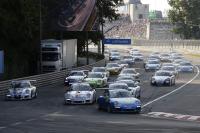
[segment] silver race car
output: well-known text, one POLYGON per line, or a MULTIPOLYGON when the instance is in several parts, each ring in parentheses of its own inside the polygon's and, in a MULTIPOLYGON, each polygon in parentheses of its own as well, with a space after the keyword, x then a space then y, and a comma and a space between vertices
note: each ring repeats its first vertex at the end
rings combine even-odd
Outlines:
POLYGON ((6 95, 5 100, 18 100, 16 99, 21 100, 32 99, 37 97, 37 91, 36 86, 34 86, 30 83, 36 82, 36 80, 20 80, 18 81, 12 81, 11 84, 11 88, 9 89, 7 94, 6 95))
POLYGON ((166 62, 171 62, 172 60, 171 56, 169 55, 171 54, 163 53, 165 54, 161 54, 160 57, 161 61, 166 62))
POLYGON ((160 61, 154 60, 150 60, 146 62, 145 67, 145 71, 158 70, 160 69, 161 65, 160 61))
POLYGON ((134 58, 134 61, 143 61, 144 59, 143 55, 140 53, 135 53, 130 55, 134 58))
POLYGON ((99 72, 103 74, 108 78, 109 78, 110 74, 110 72, 105 69, 107 68, 103 67, 93 67, 92 72, 99 72))
POLYGON ((119 60, 121 61, 118 61, 119 66, 122 68, 128 67, 129 66, 128 62, 124 60, 119 60))
POLYGON ((122 68, 122 67, 118 65, 120 64, 114 63, 108 63, 106 66, 106 70, 110 72, 111 75, 114 75, 119 74, 122 68))
POLYGON ((68 77, 65 78, 64 83, 66 85, 70 85, 74 83, 83 82, 84 80, 87 76, 84 71, 84 70, 80 71, 71 71, 68 76, 68 77))
POLYGON ((123 60, 127 62, 129 65, 133 65, 134 63, 134 58, 131 56, 123 56, 123 60))
POLYGON ((181 62, 177 67, 177 71, 180 72, 194 72, 194 66, 189 62, 181 62))
POLYGON ((163 68, 162 66, 160 70, 164 71, 168 71, 175 75, 176 76, 178 76, 178 71, 177 71, 175 66, 164 66, 163 68))
POLYGON ((166 85, 170 86, 175 85, 175 75, 168 71, 160 71, 162 70, 158 71, 155 73, 156 74, 152 76, 151 81, 151 85, 166 85))
POLYGON ((131 80, 122 80, 115 82, 118 83, 126 83, 128 86, 130 90, 132 95, 136 98, 140 99, 141 95, 141 90, 140 86, 133 81, 131 80))
POLYGON ((137 72, 136 71, 134 68, 124 68, 119 75, 120 76, 131 76, 137 78, 139 78, 140 74, 137 72))
POLYGON ((90 87, 91 86, 87 83, 74 83, 76 84, 72 84, 65 94, 64 97, 64 103, 67 104, 91 104, 95 102, 96 100, 96 91, 90 87))
POLYGON ((112 53, 111 53, 109 57, 109 59, 110 61, 119 60, 121 59, 120 53, 116 52, 112 53))

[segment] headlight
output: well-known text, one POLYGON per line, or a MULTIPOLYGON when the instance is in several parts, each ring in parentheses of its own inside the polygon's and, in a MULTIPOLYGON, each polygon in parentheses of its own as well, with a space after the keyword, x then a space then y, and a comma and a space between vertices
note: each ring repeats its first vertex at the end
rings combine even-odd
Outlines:
POLYGON ((102 80, 99 80, 96 82, 101 83, 102 83, 102 80))
POLYGON ((141 103, 138 99, 135 103, 135 104, 140 106, 141 104, 141 103))
POLYGON ((66 95, 65 93, 65 98, 71 98, 71 95, 67 93, 66 95))
POLYGON ((165 82, 168 83, 170 82, 170 79, 166 79, 165 82))
POLYGON ((114 104, 115 107, 119 106, 119 102, 115 101, 114 104))
POLYGON ((28 94, 30 93, 30 90, 25 90, 25 93, 28 94))
POLYGON ((89 92, 86 96, 88 97, 86 98, 90 98, 91 96, 91 94, 89 92))

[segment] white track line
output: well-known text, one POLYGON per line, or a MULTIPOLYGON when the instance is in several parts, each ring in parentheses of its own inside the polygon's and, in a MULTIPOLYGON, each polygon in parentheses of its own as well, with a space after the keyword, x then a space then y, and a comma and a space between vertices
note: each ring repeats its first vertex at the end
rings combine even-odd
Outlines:
POLYGON ((185 87, 185 86, 189 84, 198 77, 198 76, 200 72, 198 67, 196 66, 195 66, 197 70, 197 74, 189 81, 183 85, 176 89, 164 95, 149 102, 142 106, 142 108, 143 108, 151 104, 164 98, 180 90, 185 87))
POLYGON ((21 122, 17 122, 12 124, 11 125, 11 126, 15 126, 20 125, 23 123, 21 122))
POLYGON ((7 128, 7 127, 2 126, 1 128, 0 126, 0 130, 7 128))

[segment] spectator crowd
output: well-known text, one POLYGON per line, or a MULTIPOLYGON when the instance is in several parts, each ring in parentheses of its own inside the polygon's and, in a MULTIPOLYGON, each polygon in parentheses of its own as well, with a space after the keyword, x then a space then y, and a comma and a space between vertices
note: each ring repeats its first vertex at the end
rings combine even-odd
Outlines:
POLYGON ((116 20, 117 21, 109 22, 107 21, 104 28, 105 33, 105 37, 110 38, 114 38, 118 37, 123 38, 128 38, 132 37, 136 39, 146 39, 147 27, 147 20, 141 19, 143 20, 136 20, 133 22, 131 22, 129 16, 121 16, 120 19, 116 20))

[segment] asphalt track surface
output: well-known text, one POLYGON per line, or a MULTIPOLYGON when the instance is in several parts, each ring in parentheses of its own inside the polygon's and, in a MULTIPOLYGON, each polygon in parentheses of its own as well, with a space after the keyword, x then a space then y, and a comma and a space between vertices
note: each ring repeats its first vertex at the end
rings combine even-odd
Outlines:
MULTIPOLYGON (((4 101, 3 96, 0 101, 0 133, 103 133, 119 133, 123 132, 132 133, 134 132, 139 133, 189 133, 187 132, 196 133, 200 133, 200 122, 185 121, 161 118, 153 118, 146 116, 147 113, 152 112, 162 112, 192 115, 200 115, 200 99, 200 77, 198 72, 199 66, 195 67, 195 73, 180 74, 179 77, 176 81, 176 85, 172 87, 156 87, 150 85, 150 78, 153 72, 145 72, 142 63, 138 63, 134 66, 141 74, 141 99, 143 106, 142 112, 140 115, 134 114, 115 113, 111 114, 104 111, 98 111, 96 105, 63 105, 63 103, 65 88, 61 85, 50 86, 38 89, 38 98, 36 99, 25 101, 4 101), (170 94, 165 97, 161 97, 167 94, 170 94)), ((112 82, 116 79, 116 76, 112 76, 109 81, 112 82)), ((97 89, 98 95, 101 95, 102 91, 97 89)))

